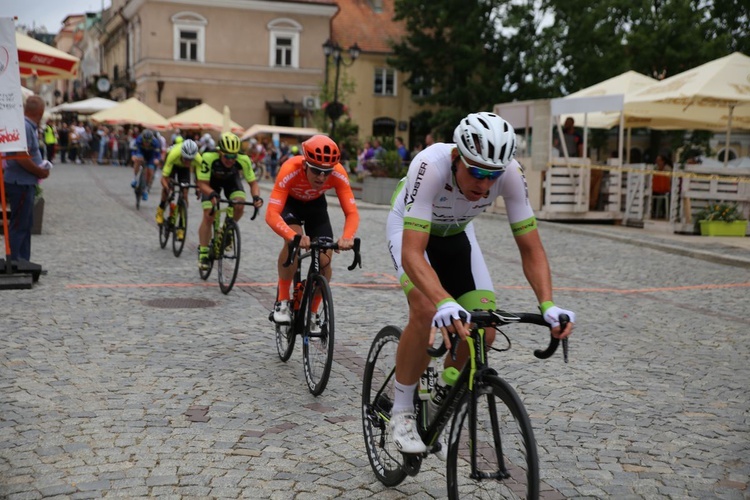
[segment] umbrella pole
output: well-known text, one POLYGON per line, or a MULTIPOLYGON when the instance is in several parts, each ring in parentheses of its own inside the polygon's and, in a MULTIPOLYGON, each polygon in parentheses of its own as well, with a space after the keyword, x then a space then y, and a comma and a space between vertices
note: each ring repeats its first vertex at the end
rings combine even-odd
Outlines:
POLYGON ((727 130, 726 137, 726 142, 724 158, 724 166, 727 167, 728 163, 730 142, 733 112, 735 106, 734 104, 729 106, 729 113, 727 130))

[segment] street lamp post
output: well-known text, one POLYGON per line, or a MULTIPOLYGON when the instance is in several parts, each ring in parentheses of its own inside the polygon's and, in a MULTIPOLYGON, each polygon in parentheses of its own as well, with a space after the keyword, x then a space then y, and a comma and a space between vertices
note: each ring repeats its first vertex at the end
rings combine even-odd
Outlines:
POLYGON ((334 137, 335 133, 337 120, 342 116, 344 109, 343 104, 338 101, 338 97, 340 70, 342 64, 347 67, 352 65, 355 60, 359 57, 361 51, 356 42, 348 48, 349 58, 349 62, 345 61, 342 49, 337 42, 333 42, 329 39, 323 45, 323 51, 326 57, 326 92, 328 89, 328 63, 329 57, 332 57, 336 67, 334 86, 334 94, 333 101, 328 104, 326 108, 326 114, 331 120, 331 137, 334 137))

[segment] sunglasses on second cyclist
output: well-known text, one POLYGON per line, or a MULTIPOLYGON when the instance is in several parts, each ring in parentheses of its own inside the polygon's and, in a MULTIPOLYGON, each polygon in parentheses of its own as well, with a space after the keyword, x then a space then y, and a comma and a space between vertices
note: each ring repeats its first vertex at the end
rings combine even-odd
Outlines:
POLYGON ((459 155, 463 163, 467 169, 470 175, 475 178, 481 180, 487 179, 494 180, 498 179, 504 172, 504 170, 491 170, 485 169, 468 164, 465 158, 461 155, 459 155))
POLYGON ((222 156, 227 159, 229 160, 233 160, 237 158, 238 155, 236 154, 224 153, 222 151, 222 156))
POLYGON ((309 162, 306 162, 306 166, 311 172, 314 176, 318 176, 322 175, 326 177, 330 175, 333 171, 333 169, 326 169, 318 167, 313 165, 309 162))

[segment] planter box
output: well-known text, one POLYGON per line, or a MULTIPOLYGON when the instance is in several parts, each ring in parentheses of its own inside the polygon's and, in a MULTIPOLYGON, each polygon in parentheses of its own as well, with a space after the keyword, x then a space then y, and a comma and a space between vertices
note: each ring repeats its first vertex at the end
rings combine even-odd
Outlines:
POLYGON ((704 236, 737 236, 741 237, 746 235, 748 221, 744 220, 733 221, 735 222, 715 221, 699 221, 701 233, 704 236))
POLYGON ((397 185, 401 179, 384 177, 373 177, 372 176, 364 178, 362 185, 362 201, 382 205, 390 205, 391 199, 397 185))

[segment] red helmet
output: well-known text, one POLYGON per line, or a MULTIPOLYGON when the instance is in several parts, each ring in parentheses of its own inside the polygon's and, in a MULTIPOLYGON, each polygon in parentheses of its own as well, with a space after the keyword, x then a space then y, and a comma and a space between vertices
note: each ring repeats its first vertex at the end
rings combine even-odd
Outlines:
POLYGON ((317 167, 330 169, 340 162, 341 155, 339 148, 333 140, 327 136, 323 135, 316 135, 301 144, 305 160, 317 167))

